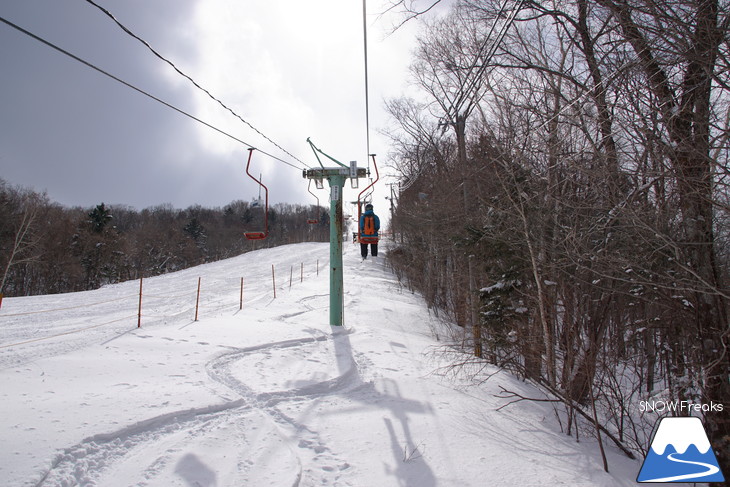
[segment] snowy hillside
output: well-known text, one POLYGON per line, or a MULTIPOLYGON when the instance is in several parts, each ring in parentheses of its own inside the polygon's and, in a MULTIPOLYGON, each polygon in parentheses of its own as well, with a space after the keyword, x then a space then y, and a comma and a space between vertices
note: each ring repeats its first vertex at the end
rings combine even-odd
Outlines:
POLYGON ((596 443, 588 439, 581 442, 561 434, 550 405, 519 402, 496 412, 506 401, 496 397, 500 386, 537 398, 541 393, 501 372, 479 387, 453 382, 433 373, 438 366, 427 353, 444 344, 434 340, 431 330, 439 327, 419 298, 402 289, 385 267, 383 258, 361 262, 356 247, 345 245, 345 327, 333 330, 328 324, 328 244, 302 244, 252 252, 239 257, 143 281, 142 328, 137 328, 139 282, 128 282, 85 293, 5 299, 0 310, 0 477, 7 486, 301 486, 324 485, 361 486, 633 486, 641 463, 627 459, 609 448, 610 474, 604 474, 596 443), (201 281, 199 321, 193 321, 198 277, 201 281), (245 278, 243 311, 239 311, 241 278, 245 278), (277 298, 272 297, 272 264, 275 268, 277 298))

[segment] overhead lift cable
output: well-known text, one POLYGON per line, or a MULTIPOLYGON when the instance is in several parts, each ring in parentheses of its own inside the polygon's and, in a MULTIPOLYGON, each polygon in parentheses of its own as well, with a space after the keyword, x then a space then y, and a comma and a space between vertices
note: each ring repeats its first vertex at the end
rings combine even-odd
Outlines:
POLYGON ((365 108, 366 130, 366 150, 367 148, 366 158, 368 162, 368 167, 369 169, 370 147, 369 113, 369 98, 368 75, 368 50, 367 27, 367 15, 366 0, 363 0, 363 24, 364 46, 364 67, 365 89, 365 108))
MULTIPOLYGON (((477 94, 484 79, 484 73, 490 65, 491 59, 495 54, 505 36, 523 7, 525 0, 519 0, 517 4, 501 27, 494 40, 492 36, 497 26, 497 20, 506 15, 508 4, 510 0, 505 0, 500 7, 500 9, 489 31, 479 49, 478 54, 468 69, 466 76, 466 86, 458 91, 456 95, 456 99, 452 101, 451 105, 446 115, 456 120, 459 114, 454 111, 452 116, 452 110, 466 102, 471 93, 477 94), (476 74, 472 75, 475 70, 476 74)), ((477 101, 472 97, 472 103, 477 101)))
POLYGON ((154 49, 149 43, 133 32, 118 20, 110 11, 99 5, 92 0, 85 0, 98 9, 111 19, 127 34, 140 42, 157 57, 169 65, 179 74, 188 80, 198 89, 206 94, 213 100, 253 130, 262 137, 271 143, 290 157, 309 168, 310 166, 305 163, 278 144, 259 130, 216 97, 209 91, 203 87, 190 76, 182 71, 171 61, 166 58, 154 49))
MULTIPOLYGON (((191 114, 128 82, 83 59, 27 30, 0 16, 0 22, 5 24, 49 47, 94 70, 126 86, 151 99, 175 111, 224 135, 235 141, 240 143, 250 148, 255 146, 191 114)), ((302 169, 292 163, 267 152, 259 149, 258 150, 263 154, 298 170, 302 169)))
MULTIPOLYGON (((497 34, 496 39, 492 39, 497 25, 497 20, 504 17, 507 11, 507 7, 511 0, 504 0, 495 19, 477 52, 478 54, 468 68, 465 78, 467 80, 465 86, 458 90, 455 99, 451 99, 447 96, 450 106, 446 111, 446 116, 455 121, 458 117, 458 107, 465 103, 472 92, 475 94, 470 103, 476 103, 476 94, 483 79, 484 74, 499 46, 525 4, 525 0, 518 0, 517 4, 511 12, 497 34)), ((412 176, 406 183, 401 186, 401 191, 405 191, 413 185, 420 174, 420 172, 412 176)))

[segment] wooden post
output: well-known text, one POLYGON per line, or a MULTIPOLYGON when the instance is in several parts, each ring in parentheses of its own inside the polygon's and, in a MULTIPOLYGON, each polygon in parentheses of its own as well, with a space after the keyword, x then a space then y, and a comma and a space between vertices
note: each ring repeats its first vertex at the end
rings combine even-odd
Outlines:
POLYGON ((276 297, 276 292, 275 275, 274 266, 272 263, 272 280, 273 288, 274 300, 276 297))
POLYGON ((199 300, 200 296, 201 279, 200 277, 198 278, 197 295, 196 300, 195 317, 194 321, 198 321, 199 300))
POLYGON ((2 305, 3 296, 3 293, 0 293, 0 309, 2 305))
POLYGON ((291 291, 293 276, 293 264, 290 268, 290 281, 289 288, 291 291))
POLYGON ((142 290, 143 278, 141 275, 140 279, 139 294, 138 315, 138 328, 142 327, 141 326, 141 315, 142 295, 142 290))
POLYGON ((241 277, 240 297, 240 308, 238 309, 242 310, 243 303, 244 287, 244 279, 245 278, 241 277))

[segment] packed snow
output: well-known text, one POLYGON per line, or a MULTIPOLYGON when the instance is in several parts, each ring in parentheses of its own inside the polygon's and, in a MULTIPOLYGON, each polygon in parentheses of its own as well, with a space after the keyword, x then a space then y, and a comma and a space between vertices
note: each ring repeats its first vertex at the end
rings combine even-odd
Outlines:
POLYGON ((0 477, 7 486, 363 486, 633 486, 642 463, 627 458, 607 443, 610 472, 605 474, 596 441, 587 437, 577 440, 562 433, 551 404, 500 399, 500 387, 530 397, 544 397, 536 388, 494 368, 488 380, 478 385, 441 373, 440 352, 457 329, 434 318, 420 297, 403 288, 388 270, 383 257, 361 261, 357 247, 345 245, 345 326, 329 326, 328 244, 308 243, 255 251, 230 259, 142 281, 141 327, 137 328, 140 282, 128 282, 80 293, 4 299, 0 313, 0 477), (200 292, 199 321, 194 321, 199 276, 200 292), (241 277, 244 281, 242 311, 240 307, 241 277), (277 287, 273 297, 272 266, 277 287))

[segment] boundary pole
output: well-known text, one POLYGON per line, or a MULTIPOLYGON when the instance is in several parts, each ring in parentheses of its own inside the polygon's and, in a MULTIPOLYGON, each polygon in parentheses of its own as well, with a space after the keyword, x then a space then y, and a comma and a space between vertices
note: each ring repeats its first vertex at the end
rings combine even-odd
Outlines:
POLYGON ((243 305, 244 287, 244 279, 245 278, 241 277, 240 296, 240 305, 239 310, 242 310, 243 305))
POLYGON ((195 317, 194 321, 198 321, 199 300, 200 296, 201 278, 201 277, 198 278, 197 295, 196 300, 195 317))
POLYGON ((276 297, 276 290, 275 275, 274 266, 272 263, 272 278, 273 290, 274 300, 276 297))
POLYGON ((143 278, 144 277, 140 276, 139 296, 138 313, 138 322, 137 327, 141 329, 141 316, 142 296, 142 292, 143 278))

